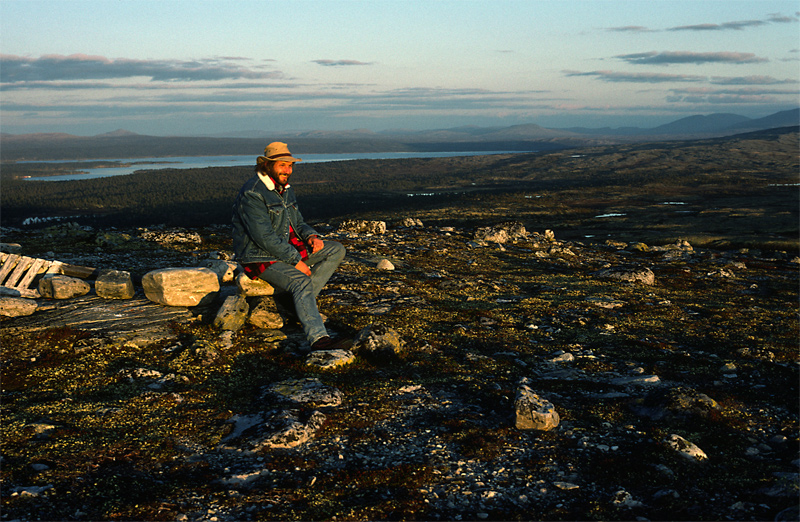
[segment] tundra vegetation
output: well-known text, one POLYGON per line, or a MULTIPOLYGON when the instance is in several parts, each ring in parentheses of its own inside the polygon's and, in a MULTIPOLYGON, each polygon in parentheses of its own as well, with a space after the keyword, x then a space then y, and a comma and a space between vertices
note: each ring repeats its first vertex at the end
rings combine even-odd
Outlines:
MULTIPOLYGON (((8 520, 631 520, 790 520, 797 517, 798 479, 798 132, 783 131, 713 140, 605 146, 548 153, 423 160, 362 161, 300 166, 294 179, 307 218, 348 248, 348 257, 319 299, 332 333, 349 337, 378 323, 400 334, 405 348, 387 361, 359 357, 329 371, 308 365, 299 328, 289 323, 276 332, 248 325, 228 336, 212 325, 213 307, 193 310, 190 319, 171 322, 163 339, 142 343, 120 341, 85 323, 47 323, 60 305, 44 299, 33 316, 1 319, 2 510, 8 520), (288 411, 305 421, 322 411, 324 421, 307 442, 292 448, 252 448, 235 421, 288 411), (561 423, 550 431, 522 430, 514 425, 514 403, 521 381, 556 407, 561 423), (265 391, 277 383, 311 378, 341 392, 341 405, 287 404, 265 391), (352 219, 387 221, 385 234, 354 233, 339 225, 352 219), (650 272, 651 280, 619 280, 605 274, 650 272), (682 451, 693 446, 703 451, 688 459, 682 451)), ((87 182, 16 182, 3 166, 3 243, 18 243, 27 256, 53 257, 72 264, 130 271, 138 282, 149 269, 196 265, 209 256, 230 253, 227 209, 247 170, 160 171, 87 182), (197 241, 152 241, 152 230, 175 231, 180 226, 197 241), (66 222, 23 228, 21 219, 34 216, 71 216, 66 222)))

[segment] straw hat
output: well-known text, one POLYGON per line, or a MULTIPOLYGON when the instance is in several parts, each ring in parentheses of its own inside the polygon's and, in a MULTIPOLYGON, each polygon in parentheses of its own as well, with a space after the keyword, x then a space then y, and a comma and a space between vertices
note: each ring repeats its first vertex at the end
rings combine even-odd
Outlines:
POLYGON ((302 161, 302 159, 293 157, 288 148, 287 144, 282 142, 275 142, 268 144, 264 151, 264 156, 260 156, 256 159, 259 166, 268 161, 297 162, 302 161))

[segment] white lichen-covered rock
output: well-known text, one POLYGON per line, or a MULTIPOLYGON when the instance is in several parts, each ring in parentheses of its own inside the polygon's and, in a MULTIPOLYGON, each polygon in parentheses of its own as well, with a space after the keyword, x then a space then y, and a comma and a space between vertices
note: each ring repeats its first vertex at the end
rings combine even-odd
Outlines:
POLYGON ((531 430, 547 431, 557 427, 560 421, 560 417, 553 404, 537 395, 527 384, 529 381, 524 378, 518 389, 515 401, 515 407, 516 417, 515 424, 518 429, 531 430))
POLYGON ((350 363, 355 360, 355 356, 350 350, 337 349, 333 350, 321 350, 313 352, 306 358, 306 364, 310 366, 314 366, 321 369, 329 369, 339 367, 350 363))
POLYGON ((475 233, 475 240, 498 243, 503 243, 525 239, 528 237, 528 233, 523 224, 518 222, 506 222, 490 227, 486 227, 478 228, 475 233))
POLYGON ((350 220, 346 220, 341 223, 338 228, 339 232, 358 234, 363 234, 380 235, 385 234, 387 227, 385 221, 350 220))
POLYGON ((677 452, 683 457, 696 462, 700 462, 706 460, 708 458, 705 452, 693 443, 676 434, 671 434, 665 441, 666 445, 677 452))
POLYGON ((151 271, 144 275, 142 279, 142 285, 146 297, 153 302, 168 306, 175 306, 192 307, 211 303, 218 295, 220 288, 219 280, 216 273, 208 268, 197 267, 195 268, 168 268, 151 271))
POLYGON ((627 282, 644 284, 645 285, 655 285, 655 274, 648 268, 629 268, 611 267, 594 272, 594 276, 605 279, 612 279, 627 282))
POLYGON ((292 448, 302 445, 312 438, 328 418, 319 411, 314 411, 304 423, 296 411, 280 411, 267 420, 265 427, 268 431, 262 439, 254 444, 253 450, 257 451, 267 448, 292 448))
POLYGON ((352 351, 358 355, 375 360, 391 359, 403 350, 405 344, 398 332, 382 324, 379 323, 370 325, 362 329, 356 336, 353 342, 352 351))
POLYGON ((0 315, 7 317, 19 317, 32 315, 38 309, 38 304, 35 300, 26 298, 5 296, 0 296, 0 315))
POLYGON ((95 283, 95 291, 98 296, 107 299, 131 299, 135 293, 135 288, 130 273, 126 271, 114 270, 104 270, 99 274, 95 283))
POLYGON ((55 275, 48 275, 42 278, 39 282, 38 289, 40 294, 43 298, 62 299, 70 299, 88 294, 92 287, 86 282, 78 278, 57 274, 55 275))

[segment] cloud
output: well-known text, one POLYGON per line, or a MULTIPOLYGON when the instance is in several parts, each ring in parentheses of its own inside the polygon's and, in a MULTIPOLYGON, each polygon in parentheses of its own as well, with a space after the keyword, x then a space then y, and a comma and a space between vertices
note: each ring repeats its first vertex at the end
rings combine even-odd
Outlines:
POLYGON ((701 88, 693 88, 673 89, 671 95, 666 98, 668 102, 723 104, 759 104, 780 102, 785 95, 796 99, 798 93, 796 89, 788 89, 784 90, 749 88, 735 89, 720 89, 705 87, 701 88))
POLYGON ((699 53, 686 51, 668 52, 660 52, 652 51, 651 52, 628 54, 615 56, 632 64, 658 65, 681 64, 692 63, 696 64, 709 63, 717 63, 740 64, 767 62, 767 58, 758 57, 751 53, 725 52, 717 52, 699 53))
POLYGON ((709 23, 674 27, 667 29, 667 31, 709 31, 732 30, 742 30, 749 27, 755 27, 767 25, 767 22, 760 20, 746 20, 744 21, 740 21, 728 22, 720 24, 713 24, 709 23))
POLYGON ((757 76, 736 77, 723 77, 715 76, 711 78, 711 83, 717 85, 771 85, 794 84, 800 83, 797 79, 787 79, 781 80, 768 76, 757 76))
POLYGON ((606 82, 654 83, 675 82, 694 82, 708 80, 705 76, 678 74, 652 73, 631 73, 611 71, 592 71, 588 72, 570 71, 562 71, 567 77, 584 76, 592 76, 606 82))
POLYGON ((0 55, 0 82, 5 83, 47 81, 120 79, 138 77, 146 77, 154 81, 202 81, 230 79, 275 79, 283 76, 279 71, 258 71, 237 65, 236 60, 222 58, 197 61, 112 59, 104 57, 79 54, 67 55, 45 55, 38 58, 32 58, 13 55, 0 55))
POLYGON ((364 62, 353 60, 340 60, 322 59, 321 59, 311 61, 323 66, 357 66, 372 65, 372 62, 364 62))
POLYGON ((605 31, 612 32, 625 32, 640 33, 653 32, 653 30, 643 26, 623 26, 617 27, 606 28, 605 31))

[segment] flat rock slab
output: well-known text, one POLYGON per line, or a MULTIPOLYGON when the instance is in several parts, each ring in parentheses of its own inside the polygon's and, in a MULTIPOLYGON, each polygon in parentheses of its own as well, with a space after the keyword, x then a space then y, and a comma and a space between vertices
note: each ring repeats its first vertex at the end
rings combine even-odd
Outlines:
POLYGON ((141 346, 161 340, 176 337, 168 325, 172 321, 185 322, 193 321, 194 317, 187 307, 171 307, 154 303, 138 293, 134 298, 127 300, 111 300, 92 295, 60 301, 56 300, 38 300, 40 307, 35 313, 29 316, 12 318, 0 322, 0 328, 30 332, 34 332, 50 328, 67 327, 77 330, 89 331, 101 337, 106 337, 117 342, 131 342, 141 346))

